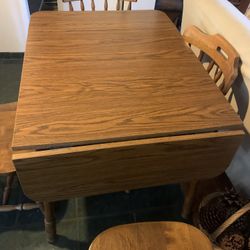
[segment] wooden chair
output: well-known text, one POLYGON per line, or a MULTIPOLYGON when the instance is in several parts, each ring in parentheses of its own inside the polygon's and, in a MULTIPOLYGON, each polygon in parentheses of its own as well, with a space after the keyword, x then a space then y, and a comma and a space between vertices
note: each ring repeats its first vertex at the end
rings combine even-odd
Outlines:
POLYGON ((0 122, 1 120, 0 127, 0 174, 6 175, 6 184, 4 188, 3 195, 2 205, 0 205, 0 212, 7 212, 15 210, 30 210, 36 208, 40 208, 44 215, 45 230, 47 234, 48 241, 53 242, 55 238, 56 233, 56 229, 52 203, 45 202, 43 203, 30 203, 14 205, 7 205, 10 195, 11 189, 16 172, 14 165, 12 161, 11 145, 14 127, 15 116, 16 110, 16 103, 10 103, 6 104, 0 104, 0 122))
MULTIPOLYGON (((125 2, 128 2, 127 10, 131 10, 132 8, 132 2, 137 2, 137 0, 116 0, 116 9, 117 11, 122 10, 122 11, 125 10, 125 2)), ((81 11, 85 11, 85 7, 84 0, 61 0, 64 2, 68 2, 70 11, 74 11, 74 8, 72 2, 76 1, 79 2, 81 11)), ((109 8, 109 1, 107 0, 103 0, 104 8, 103 10, 107 11, 109 8)), ((95 0, 91 0, 91 10, 94 11, 95 11, 95 0)))
POLYGON ((5 174, 6 176, 6 186, 4 187, 3 196, 3 202, 2 200, 3 205, 7 204, 7 203, 9 199, 10 192, 14 177, 15 173, 15 168, 11 160, 11 156, 10 143, 11 143, 14 126, 15 113, 16 109, 16 103, 12 103, 8 104, 4 104, 0 105, 0 121, 1 119, 0 128, 0 174, 5 174))
POLYGON ((88 250, 144 250, 148 249, 167 250, 213 250, 212 245, 208 238, 200 231, 196 228, 190 225, 184 223, 176 222, 146 222, 142 223, 137 223, 118 226, 109 229, 105 231, 98 236, 94 240, 88 250))
POLYGON ((219 87, 223 94, 226 95, 232 85, 238 74, 239 62, 239 55, 229 42, 226 41, 222 36, 218 34, 214 35, 209 35, 202 32, 201 30, 194 26, 191 26, 184 31, 183 37, 185 41, 190 47, 194 46, 200 50, 198 58, 202 63, 205 56, 206 55, 209 61, 209 63, 206 69, 208 73, 214 72, 213 77, 215 83, 220 83, 219 87))
MULTIPOLYGON (((183 34, 184 41, 191 47, 193 46, 200 51, 198 53, 198 58, 204 66, 207 71, 216 83, 223 94, 226 95, 234 82, 238 74, 239 64, 240 59, 239 55, 229 42, 226 41, 222 36, 218 34, 214 35, 210 35, 206 34, 199 29, 195 26, 191 26, 185 30, 183 34)), ((194 196, 197 186, 197 182, 193 181, 193 182, 188 183, 183 186, 185 195, 184 205, 183 207, 182 216, 185 218, 189 216, 191 212, 193 205, 194 196)))

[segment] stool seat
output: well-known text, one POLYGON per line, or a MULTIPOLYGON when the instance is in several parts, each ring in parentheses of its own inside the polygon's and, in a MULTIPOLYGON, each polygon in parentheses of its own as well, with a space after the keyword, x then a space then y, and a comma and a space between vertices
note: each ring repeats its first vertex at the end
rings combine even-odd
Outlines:
POLYGON ((201 231, 194 227, 190 225, 184 223, 176 222, 145 222, 141 223, 128 224, 119 226, 111 228, 98 235, 92 243, 89 250, 213 250, 212 245, 209 239, 201 231))
POLYGON ((14 165, 12 161, 12 157, 11 146, 14 127, 15 116, 16 112, 16 102, 13 103, 3 104, 0 105, 0 174, 7 174, 16 171, 14 165))

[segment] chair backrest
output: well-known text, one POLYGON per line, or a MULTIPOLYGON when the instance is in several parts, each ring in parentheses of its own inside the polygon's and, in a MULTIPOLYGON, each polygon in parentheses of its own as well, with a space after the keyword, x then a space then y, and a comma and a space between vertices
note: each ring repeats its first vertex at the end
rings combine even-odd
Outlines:
MULTIPOLYGON (((116 9, 117 11, 121 10, 125 10, 125 2, 128 2, 127 10, 131 10, 132 8, 132 2, 137 2, 137 0, 116 0, 116 9)), ((76 1, 79 2, 80 6, 80 9, 83 11, 85 11, 85 6, 84 1, 87 1, 85 0, 61 0, 64 2, 68 2, 70 11, 74 11, 74 8, 72 2, 76 1)), ((109 8, 109 0, 98 0, 103 2, 104 9, 103 10, 107 11, 109 8)), ((91 10, 94 11, 95 11, 95 0, 91 0, 91 10)))
POLYGON ((190 26, 184 31, 183 36, 184 40, 190 47, 194 46, 200 50, 198 58, 201 62, 204 62, 204 58, 206 55, 206 61, 208 60, 209 62, 206 67, 207 72, 213 77, 215 83, 218 83, 220 89, 225 96, 232 85, 238 74, 239 62, 239 55, 236 50, 232 47, 230 43, 225 40, 222 36, 218 34, 214 35, 210 35, 203 33, 200 29, 195 26, 190 26))

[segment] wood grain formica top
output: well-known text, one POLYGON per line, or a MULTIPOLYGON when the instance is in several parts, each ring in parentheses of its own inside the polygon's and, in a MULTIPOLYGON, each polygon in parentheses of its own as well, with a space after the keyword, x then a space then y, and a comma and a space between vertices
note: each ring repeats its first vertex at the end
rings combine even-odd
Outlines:
POLYGON ((92 243, 89 248, 89 250, 120 250, 124 249, 129 250, 143 250, 147 249, 170 250, 188 250, 213 250, 212 244, 205 234, 200 231, 196 228, 190 225, 184 223, 176 222, 141 222, 139 223, 127 224, 113 227, 106 230, 97 236, 92 243))
POLYGON ((183 39, 166 15, 158 11, 133 11, 131 12, 43 12, 32 14, 24 62, 17 112, 13 145, 13 149, 36 148, 41 149, 71 145, 81 145, 174 135, 241 128, 241 121, 207 74, 200 63, 189 49, 185 47, 183 39))

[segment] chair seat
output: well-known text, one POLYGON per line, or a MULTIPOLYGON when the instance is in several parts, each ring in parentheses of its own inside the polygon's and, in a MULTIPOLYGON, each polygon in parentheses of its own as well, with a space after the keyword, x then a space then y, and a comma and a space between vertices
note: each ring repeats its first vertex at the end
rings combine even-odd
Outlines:
POLYGON ((213 250, 212 245, 208 238, 201 231, 194 227, 190 225, 184 223, 176 222, 145 222, 143 223, 139 223, 123 225, 114 227, 107 230, 102 233, 98 236, 96 238, 90 246, 89 250, 153 250, 151 249, 160 250, 213 250))
POLYGON ((6 104, 0 104, 0 156, 0 174, 6 174, 8 173, 15 172, 15 168, 11 158, 11 146, 14 127, 15 116, 16 110, 16 103, 10 103, 6 104))

